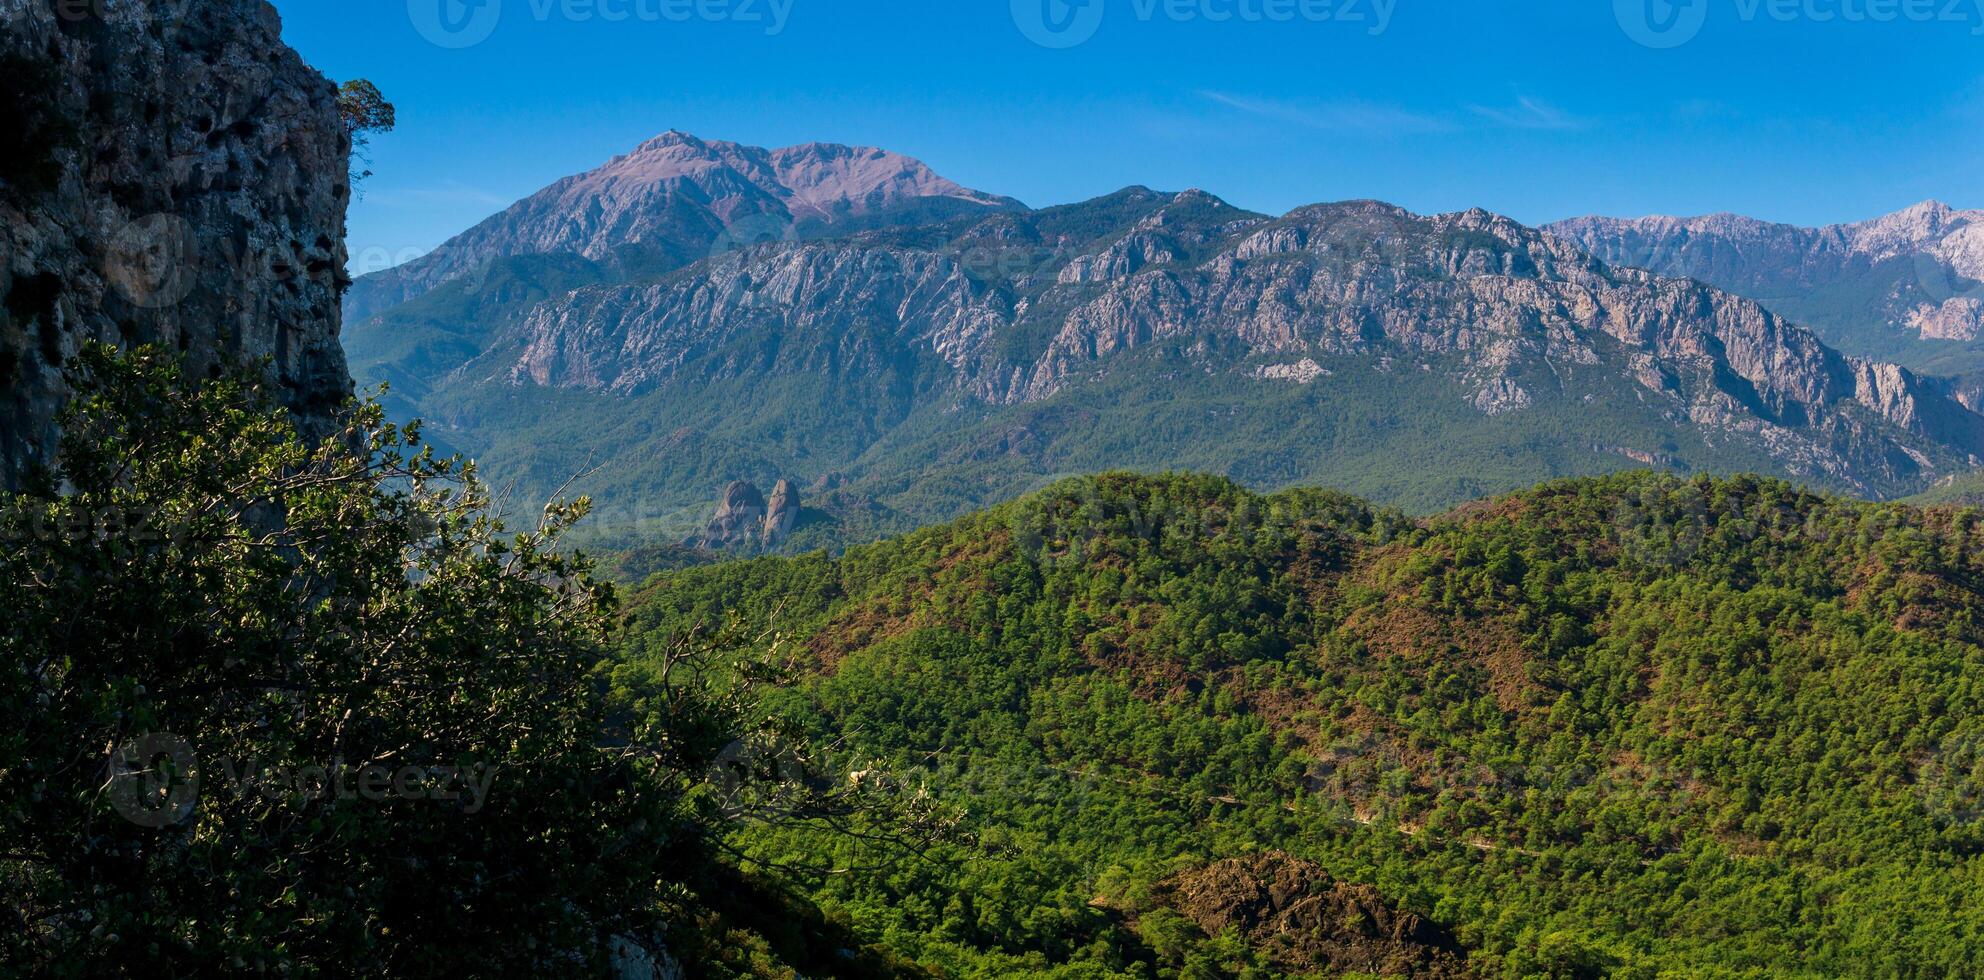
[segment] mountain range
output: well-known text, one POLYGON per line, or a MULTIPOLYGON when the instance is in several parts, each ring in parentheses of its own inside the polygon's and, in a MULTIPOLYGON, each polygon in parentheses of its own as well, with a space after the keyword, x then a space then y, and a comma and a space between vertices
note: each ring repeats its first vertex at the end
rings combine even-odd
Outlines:
MULTIPOLYGON (((1661 274, 1694 278, 1755 299, 1817 331, 1828 343, 1857 355, 1896 359, 1915 368, 1950 374, 1970 374, 1984 365, 1984 213, 1929 201, 1868 221, 1812 229, 1729 214, 1698 217, 1580 218, 1545 226, 1553 233, 1575 241, 1608 263, 1646 268, 1661 274)), ((1974 407, 1975 392, 1965 392, 1974 407)))
MULTIPOLYGON (((599 497, 602 529, 644 533, 695 526, 731 480, 806 487, 808 511, 787 539, 792 548, 843 542, 947 518, 1072 473, 1117 468, 1214 471, 1259 487, 1330 484, 1388 504, 1426 511, 1548 478, 1635 467, 1764 472, 1875 498, 1915 492, 1984 458, 1984 423, 1949 384, 1890 362, 1840 353, 1781 310, 1702 280, 1620 265, 1597 219, 1541 231, 1480 209, 1425 217, 1374 200, 1316 204, 1276 217, 1239 209, 1201 190, 1170 193, 1135 187, 1082 203, 1041 209, 949 182, 917 161, 881 150, 817 144, 768 151, 669 132, 596 170, 557 182, 410 264, 358 281, 347 296, 347 351, 360 384, 391 382, 393 410, 431 418, 442 441, 479 458, 492 478, 533 496, 564 486, 599 497)), ((1853 239, 1862 247, 1920 241, 1940 228, 1952 262, 1969 262, 1966 216, 1929 211, 1853 239)), ((1910 245, 1852 262, 1913 264, 1910 245)))

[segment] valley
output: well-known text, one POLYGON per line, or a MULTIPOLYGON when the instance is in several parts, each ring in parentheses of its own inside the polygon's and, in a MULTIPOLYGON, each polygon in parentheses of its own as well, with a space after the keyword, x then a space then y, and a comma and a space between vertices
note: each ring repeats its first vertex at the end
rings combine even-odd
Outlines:
POLYGON ((1946 24, 1739 18, 1689 5, 1387 10, 1373 27, 1163 4, 921 5, 912 16, 705 4, 656 18, 598 7, 445 0, 380 11, 283 0, 0 4, 0 716, 0 975, 1207 980, 1798 980, 1984 977, 1984 214, 1930 201, 1867 220, 1837 220, 1967 186, 1975 38, 1936 40, 1946 24), (1583 217, 1539 225, 1510 218, 1704 203, 1804 219, 1583 217), (763 147, 655 128, 659 118, 782 142, 822 134, 913 149, 982 191, 898 151, 825 141, 763 147), (353 279, 352 258, 385 241, 443 243, 401 266, 353 279), (1811 70, 1880 55, 1881 73, 1811 70))

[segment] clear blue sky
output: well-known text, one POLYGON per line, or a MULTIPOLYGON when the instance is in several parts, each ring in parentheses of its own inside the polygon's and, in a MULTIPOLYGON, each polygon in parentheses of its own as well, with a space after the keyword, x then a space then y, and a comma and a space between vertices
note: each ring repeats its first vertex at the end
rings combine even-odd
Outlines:
POLYGON ((882 146, 921 158, 959 182, 1040 205, 1078 200, 1136 183, 1167 189, 1202 187, 1238 205, 1274 213, 1314 201, 1374 196, 1426 213, 1481 205, 1532 224, 1578 214, 1701 213, 1726 209, 1805 225, 1861 219, 1928 198, 1984 207, 1984 0, 1084 0, 689 0, 279 0, 288 42, 332 78, 370 77, 398 104, 400 131, 378 139, 350 226, 354 265, 424 250, 556 178, 587 169, 668 128, 768 147, 815 140, 882 146))

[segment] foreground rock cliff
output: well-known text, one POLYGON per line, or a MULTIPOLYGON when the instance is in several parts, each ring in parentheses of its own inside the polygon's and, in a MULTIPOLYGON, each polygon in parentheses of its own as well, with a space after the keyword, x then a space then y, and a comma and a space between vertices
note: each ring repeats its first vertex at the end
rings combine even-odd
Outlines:
POLYGON ((91 4, 4 0, 0 8, 0 205, 0 481, 11 487, 55 446, 54 418, 66 396, 61 367, 87 341, 164 344, 184 352, 195 372, 266 358, 274 379, 307 431, 321 431, 351 387, 339 338, 350 139, 339 117, 336 88, 281 42, 279 16, 264 0, 91 4))

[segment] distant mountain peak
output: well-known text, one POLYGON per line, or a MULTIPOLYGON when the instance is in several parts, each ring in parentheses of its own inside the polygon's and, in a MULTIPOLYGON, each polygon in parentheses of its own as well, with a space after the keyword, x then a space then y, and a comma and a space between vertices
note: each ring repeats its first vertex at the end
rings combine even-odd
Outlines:
POLYGON ((1929 200, 1871 220, 1837 227, 1860 251, 1885 257, 1905 251, 1935 246, 1960 229, 1984 219, 1984 212, 1958 210, 1940 201, 1929 200))
POLYGON ((920 160, 875 147, 813 142, 769 151, 769 157, 782 184, 793 191, 794 200, 813 206, 845 201, 862 201, 877 198, 952 198, 992 207, 1007 207, 1011 200, 968 188, 941 176, 920 160))
POLYGON ((672 128, 637 145, 636 151, 653 147, 673 145, 704 145, 704 141, 693 134, 672 128))
POLYGON ((346 295, 346 319, 353 323, 422 295, 438 285, 476 271, 494 259, 535 255, 575 255, 650 275, 681 267, 722 250, 726 241, 819 236, 835 230, 854 231, 945 216, 1025 209, 1019 201, 974 190, 944 177, 920 160, 879 148, 816 142, 774 149, 706 139, 673 128, 592 169, 559 180, 457 236, 423 258, 358 281, 346 295))
POLYGON ((1680 231, 1717 234, 1835 233, 1850 239, 1866 235, 1908 231, 1917 239, 1926 241, 1954 225, 1973 222, 1984 217, 1984 211, 1958 209, 1940 200, 1930 199, 1866 220, 1814 227, 1772 221, 1727 211, 1690 216, 1658 214, 1633 217, 1586 216, 1568 219, 1544 226, 1551 230, 1566 229, 1589 230, 1611 228, 1630 228, 1642 231, 1680 231))

